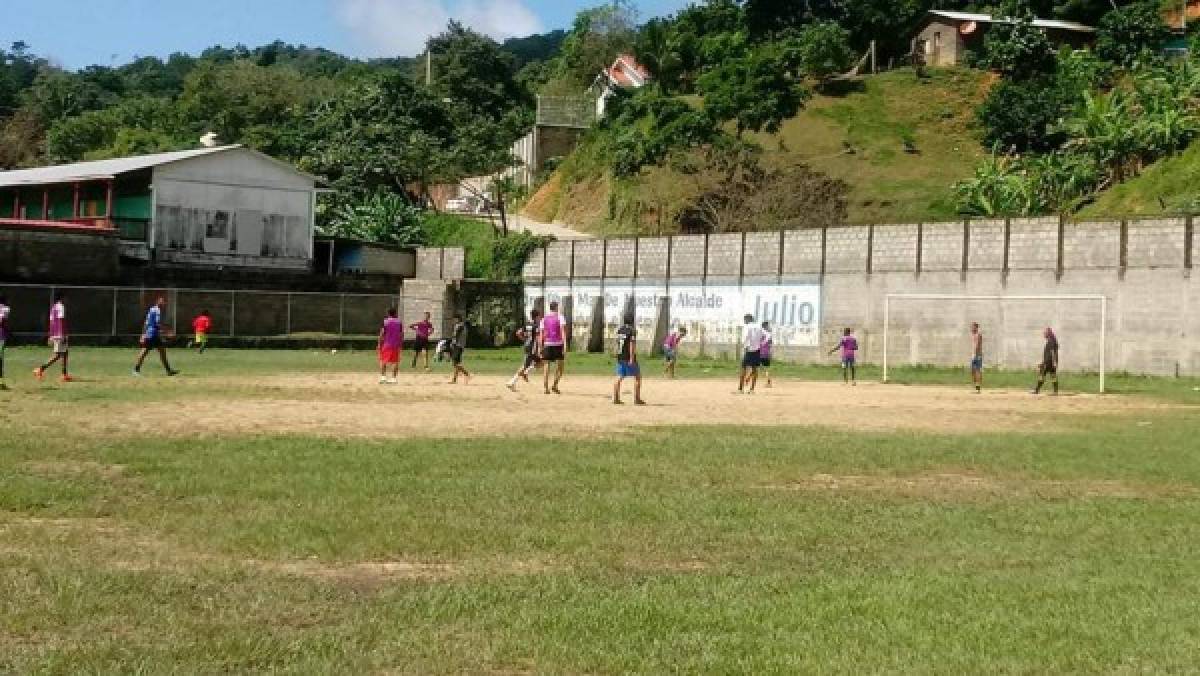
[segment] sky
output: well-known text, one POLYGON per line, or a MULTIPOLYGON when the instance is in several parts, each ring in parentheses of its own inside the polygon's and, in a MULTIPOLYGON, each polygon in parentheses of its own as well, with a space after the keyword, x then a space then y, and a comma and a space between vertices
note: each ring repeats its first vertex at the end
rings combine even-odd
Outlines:
MULTIPOLYGON (((119 65, 139 56, 164 56, 180 51, 194 54, 214 44, 258 46, 279 39, 289 43, 323 47, 355 57, 405 56, 419 53, 427 37, 441 30, 449 19, 456 19, 481 32, 500 39, 568 27, 578 10, 599 4, 602 0, 0 0, 0 45, 7 46, 18 39, 27 43, 33 52, 67 68, 76 69, 90 65, 119 65)), ((692 0, 638 0, 641 20, 672 12, 690 4, 692 0)))

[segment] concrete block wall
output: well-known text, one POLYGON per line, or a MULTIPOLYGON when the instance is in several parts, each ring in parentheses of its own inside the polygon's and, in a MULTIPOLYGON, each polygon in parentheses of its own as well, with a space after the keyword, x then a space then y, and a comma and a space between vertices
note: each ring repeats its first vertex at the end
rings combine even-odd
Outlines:
POLYGON ((1064 224, 1063 229, 1063 266, 1068 269, 1115 268, 1120 267, 1121 226, 1119 222, 1082 222, 1064 224))
POLYGON ((640 238, 637 255, 638 278, 665 279, 668 274, 668 262, 669 238, 662 237, 654 238, 640 238))
POLYGON ((968 232, 968 270, 975 270, 991 269, 996 270, 1003 269, 1005 256, 1005 231, 1006 225, 1004 220, 982 220, 969 222, 967 226, 968 232))
MULTIPOLYGON (((439 279, 460 280, 465 278, 466 253, 462 247, 424 247, 417 249, 415 256, 415 275, 417 279, 425 279, 434 280, 439 279)), ((534 272, 537 268, 531 268, 531 262, 540 256, 533 256, 527 261, 524 269, 526 273, 534 272)), ((526 275, 530 277, 537 275, 526 275)))
POLYGON ((762 232, 745 234, 744 249, 743 274, 748 277, 758 277, 777 276, 780 271, 780 261, 783 253, 781 245, 781 232, 762 232))
POLYGON ((1058 219, 1013 219, 1009 225, 1008 268, 1012 270, 1056 270, 1058 263, 1058 237, 1059 223, 1058 219))
POLYGON ((599 278, 605 275, 605 240, 582 240, 569 243, 573 246, 574 266, 574 273, 576 278, 599 278))
POLYGON ((921 225, 921 271, 961 271, 963 267, 964 222, 949 222, 947 223, 930 223, 921 225))
MULTIPOLYGON (((1200 258, 1200 242, 1185 219, 1166 218, 1131 221, 1061 222, 1057 219, 1025 219, 866 226, 756 233, 656 238, 607 242, 605 286, 651 286, 668 295, 673 287, 706 283, 710 286, 771 283, 782 273, 783 280, 814 280, 822 285, 820 348, 778 348, 781 358, 824 363, 843 326, 854 327, 867 363, 882 359, 884 307, 888 294, 907 293, 1002 296, 1103 295, 1108 302, 1106 360, 1108 369, 1164 375, 1200 375, 1200 278, 1192 268, 1200 258), (631 278, 634 258, 638 264, 636 278, 631 278)), ((1042 328, 1054 326, 1063 344, 1063 363, 1066 370, 1097 369, 1100 361, 1100 303, 1095 300, 1010 300, 893 300, 887 349, 893 363, 963 364, 969 355, 966 326, 977 320, 984 328, 987 365, 1014 368, 1032 367, 1039 360, 1042 328)), ((715 333, 703 340, 698 335, 689 347, 713 354, 737 347, 715 333)), ((564 268, 555 284, 570 285, 569 270, 564 268)), ((595 282, 576 273, 580 283, 595 282)))
POLYGON ((613 240, 604 240, 608 250, 605 255, 605 277, 614 278, 633 278, 636 267, 636 259, 637 241, 632 239, 615 239, 613 240))
POLYGON ((825 260, 825 273, 863 273, 867 271, 870 231, 870 227, 850 227, 826 229, 825 260))
POLYGON ((572 243, 565 241, 558 241, 549 243, 545 250, 545 277, 550 278, 570 278, 572 274, 572 243))
POLYGON ((783 271, 785 276, 815 275, 822 273, 824 256, 823 243, 824 231, 820 229, 806 229, 785 232, 783 244, 783 271))
POLYGON ((1185 254, 1185 235, 1187 227, 1187 219, 1152 219, 1128 221, 1127 226, 1127 266, 1134 268, 1180 267, 1184 264, 1185 254))
POLYGON ((120 277, 119 240, 115 235, 64 232, 4 227, 0 229, 0 281, 70 283, 89 284, 114 282, 120 277))
POLYGON ((676 277, 702 277, 705 273, 706 239, 704 235, 674 236, 671 252, 671 276, 676 277))
POLYGON ((919 227, 915 224, 909 225, 875 225, 872 240, 871 268, 873 272, 915 272, 917 261, 918 233, 919 227))

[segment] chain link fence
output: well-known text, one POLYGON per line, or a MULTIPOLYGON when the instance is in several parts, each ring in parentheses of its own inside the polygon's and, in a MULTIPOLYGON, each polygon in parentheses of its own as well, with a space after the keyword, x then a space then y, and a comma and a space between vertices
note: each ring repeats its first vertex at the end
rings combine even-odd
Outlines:
POLYGON ((159 296, 168 300, 163 324, 182 334, 190 332, 192 319, 202 311, 208 311, 212 319, 211 336, 237 338, 369 338, 375 336, 389 308, 400 306, 400 295, 383 294, 148 288, 0 284, 0 291, 11 308, 10 329, 16 337, 45 335, 49 308, 57 294, 62 293, 66 305, 69 330, 72 336, 103 338, 135 337, 140 335, 147 309, 159 296))

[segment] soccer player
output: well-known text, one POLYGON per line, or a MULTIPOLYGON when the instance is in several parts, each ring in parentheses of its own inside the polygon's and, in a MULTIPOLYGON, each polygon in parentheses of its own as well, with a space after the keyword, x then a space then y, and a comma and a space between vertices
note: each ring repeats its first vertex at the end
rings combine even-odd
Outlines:
POLYGON ((542 360, 544 394, 560 394, 559 385, 565 369, 567 328, 565 319, 558 313, 559 305, 558 301, 550 301, 549 306, 549 312, 542 318, 539 334, 539 354, 542 360), (555 364, 555 376, 552 387, 550 383, 550 363, 555 364))
POLYGON ((450 384, 456 384, 459 374, 462 374, 464 384, 468 384, 471 375, 463 365, 463 358, 467 343, 467 325, 460 314, 455 314, 450 347, 450 353, 454 370, 450 384))
POLYGON ((52 351, 52 358, 47 362, 33 371, 34 375, 38 380, 42 380, 47 369, 56 362, 61 361, 62 375, 60 379, 64 382, 70 382, 74 379, 68 373, 68 333, 65 315, 65 300, 62 293, 56 293, 49 313, 48 332, 48 343, 52 351))
POLYGON ((763 332, 763 337, 761 346, 759 352, 759 365, 765 374, 766 382, 765 387, 772 388, 772 381, 770 373, 772 346, 773 348, 773 336, 770 329, 770 325, 768 321, 763 321, 761 325, 763 332))
POLYGON ((6 297, 0 294, 0 392, 8 389, 4 379, 4 360, 5 346, 8 334, 8 323, 10 312, 6 297))
POLYGON ((211 329, 211 316, 208 310, 203 310, 193 319, 192 324, 194 335, 194 339, 189 347, 198 348, 200 355, 204 352, 207 346, 209 333, 211 329))
POLYGON ((678 356, 678 347, 687 333, 686 327, 678 327, 669 334, 666 338, 663 345, 664 360, 665 364, 664 369, 664 375, 671 379, 675 379, 675 374, 678 356))
POLYGON ((983 335, 978 322, 972 322, 970 326, 970 331, 972 347, 972 355, 970 363, 971 374, 975 393, 981 393, 983 378, 982 374, 983 370, 983 335))
POLYGON ((856 353, 859 348, 856 338, 852 335, 853 331, 848 327, 844 329, 843 336, 835 347, 829 352, 832 354, 840 350, 841 352, 841 365, 843 372, 844 383, 848 383, 851 385, 856 385, 856 353))
POLYGON ((631 377, 635 379, 635 405, 646 405, 641 396, 642 379, 637 358, 636 345, 636 330, 634 326, 635 317, 628 314, 623 317, 623 324, 617 329, 616 370, 616 379, 614 383, 613 404, 623 404, 621 400, 621 387, 624 379, 631 377))
POLYGON ((148 310, 144 322, 140 342, 141 349, 133 369, 132 375, 140 378, 143 364, 146 357, 153 348, 158 352, 162 366, 168 376, 175 376, 179 373, 170 366, 163 340, 162 312, 166 304, 166 299, 160 295, 148 310))
POLYGON ((1057 372, 1059 361, 1059 345, 1055 334, 1050 327, 1045 327, 1043 334, 1045 341, 1042 361, 1039 365, 1038 380, 1031 394, 1038 395, 1048 374, 1052 382, 1052 393, 1057 396, 1059 389, 1057 372))
POLYGON ((431 321, 431 312, 425 312, 422 320, 416 323, 412 324, 409 328, 415 331, 414 351, 411 368, 415 370, 417 366, 418 356, 423 355, 424 361, 424 371, 430 371, 431 337, 434 329, 434 325, 431 321))
POLYGON ((535 309, 531 312, 530 320, 523 328, 518 331, 518 337, 523 344, 524 359, 521 367, 510 380, 507 385, 508 389, 515 392, 518 378, 529 382, 528 373, 540 364, 538 353, 538 339, 540 328, 540 322, 542 314, 540 310, 535 309))
POLYGON ((753 315, 747 313, 744 317, 743 346, 743 354, 739 379, 738 392, 743 394, 745 386, 749 386, 748 392, 752 394, 757 383, 758 373, 760 362, 760 353, 764 337, 764 332, 755 322, 753 315))
POLYGON ((378 337, 377 350, 380 366, 380 384, 396 384, 398 380, 399 359, 403 343, 403 324, 398 317, 398 309, 393 307, 389 309, 381 327, 378 337), (392 372, 392 378, 387 378, 387 370, 390 365, 392 372))

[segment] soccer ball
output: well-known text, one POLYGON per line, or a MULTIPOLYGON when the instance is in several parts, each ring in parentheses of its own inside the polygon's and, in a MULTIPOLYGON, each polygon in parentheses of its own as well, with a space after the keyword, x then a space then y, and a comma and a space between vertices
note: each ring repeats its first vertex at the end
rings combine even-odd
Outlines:
POLYGON ((330 354, 332 355, 336 355, 338 351, 336 348, 335 349, 331 349, 330 354))

